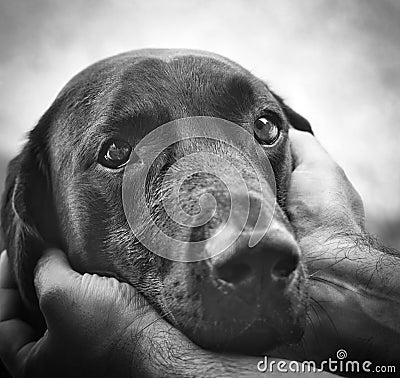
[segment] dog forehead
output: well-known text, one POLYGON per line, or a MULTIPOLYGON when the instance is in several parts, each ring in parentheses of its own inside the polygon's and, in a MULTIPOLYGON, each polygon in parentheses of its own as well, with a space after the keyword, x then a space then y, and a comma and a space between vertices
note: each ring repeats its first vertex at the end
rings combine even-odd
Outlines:
POLYGON ((134 50, 117 55, 106 59, 106 60, 110 59, 129 58, 156 58, 168 62, 174 59, 178 59, 186 56, 190 56, 194 57, 211 59, 228 64, 243 68, 233 61, 221 55, 211 52, 203 50, 187 49, 140 49, 138 50, 134 50))
POLYGON ((87 120, 86 124, 99 123, 104 119, 127 118, 133 115, 158 112, 172 115, 170 119, 194 115, 211 115, 218 106, 222 117, 226 111, 246 109, 260 97, 267 97, 272 100, 274 99, 263 82, 239 65, 217 54, 194 50, 138 50, 111 57, 93 64, 74 77, 63 89, 58 96, 61 112, 71 121, 75 118, 87 120), (185 114, 186 108, 190 110, 185 114))
POLYGON ((177 118, 201 115, 230 119, 239 118, 249 112, 257 101, 263 97, 269 102, 274 102, 274 98, 263 82, 239 65, 217 54, 195 50, 150 49, 133 51, 114 56, 95 63, 76 75, 61 91, 55 102, 57 111, 55 123, 51 133, 57 143, 70 146, 82 143, 87 139, 93 141, 110 131, 116 130, 127 124, 135 126, 135 134, 145 134, 152 128, 177 118))
POLYGON ((161 62, 168 63, 180 61, 183 62, 187 62, 189 57, 194 62, 213 62, 215 66, 219 64, 222 67, 234 69, 234 70, 248 73, 244 68, 235 62, 221 55, 211 52, 201 50, 185 49, 143 49, 139 50, 134 50, 107 58, 96 63, 88 67, 89 70, 106 65, 112 65, 116 67, 120 66, 120 70, 122 71, 139 62, 156 60, 161 62))
POLYGON ((183 49, 145 49, 141 50, 135 50, 101 60, 91 65, 72 78, 60 92, 59 97, 72 96, 78 98, 82 96, 86 97, 91 96, 103 91, 108 95, 113 88, 134 84, 151 83, 154 87, 154 82, 171 79, 176 81, 181 74, 181 78, 191 73, 190 79, 194 79, 195 75, 200 73, 204 76, 218 73, 224 77, 239 77, 243 80, 256 81, 255 77, 248 71, 238 64, 220 55, 206 51, 183 49))

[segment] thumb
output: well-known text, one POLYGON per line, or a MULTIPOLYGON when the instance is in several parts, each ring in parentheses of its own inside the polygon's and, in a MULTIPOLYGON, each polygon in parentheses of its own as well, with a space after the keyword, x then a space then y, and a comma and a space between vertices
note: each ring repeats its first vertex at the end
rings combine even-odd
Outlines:
POLYGON ((292 155, 294 160, 294 165, 296 169, 300 165, 313 165, 321 163, 324 164, 332 159, 327 152, 313 135, 307 132, 301 131, 295 129, 289 128, 289 137, 291 148, 292 155))
POLYGON ((35 271, 35 285, 40 307, 45 317, 49 329, 52 325, 59 326, 59 314, 64 314, 65 318, 78 319, 85 317, 87 321, 96 319, 100 325, 104 319, 101 314, 108 313, 109 318, 113 315, 122 322, 128 319, 131 323, 149 324, 160 319, 160 315, 153 309, 144 297, 132 286, 127 283, 119 281, 112 277, 105 277, 90 273, 81 274, 73 270, 65 254, 60 249, 48 249, 38 261, 35 271))
POLYGON ((66 256, 60 249, 48 249, 39 260, 34 271, 34 280, 36 292, 41 310, 47 316, 55 310, 58 312, 69 309, 70 305, 67 300, 70 296, 69 294, 78 290, 82 276, 71 268, 66 256))

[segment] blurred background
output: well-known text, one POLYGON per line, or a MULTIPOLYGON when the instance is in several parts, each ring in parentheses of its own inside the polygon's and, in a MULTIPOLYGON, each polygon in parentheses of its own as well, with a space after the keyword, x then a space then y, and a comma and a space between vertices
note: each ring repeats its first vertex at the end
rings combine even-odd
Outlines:
POLYGON ((146 47, 184 47, 211 50, 238 62, 263 79, 296 110, 311 121, 316 135, 335 159, 339 161, 365 201, 368 227, 388 244, 400 250, 400 1, 396 0, 279 0, 247 1, 243 0, 127 1, 108 1, 0 0, 0 188, 2 192, 8 160, 20 150, 27 131, 31 129, 65 83, 81 69, 99 59, 128 50, 146 47))

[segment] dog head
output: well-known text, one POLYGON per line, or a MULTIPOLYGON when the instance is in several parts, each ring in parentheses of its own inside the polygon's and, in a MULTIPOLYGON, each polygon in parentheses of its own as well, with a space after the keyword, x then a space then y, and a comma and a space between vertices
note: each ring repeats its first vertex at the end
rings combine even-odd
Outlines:
MULTIPOLYGON (((299 249, 284 212, 285 200, 292 164, 288 139, 288 128, 293 127, 311 132, 309 123, 290 108, 260 80, 238 65, 220 56, 199 51, 143 50, 120 55, 96 63, 74 77, 64 88, 33 130, 21 153, 10 163, 2 212, 2 228, 22 296, 33 313, 38 312, 33 285, 33 269, 44 248, 54 245, 65 250, 73 267, 80 272, 111 274, 137 287, 168 320, 203 347, 250 353, 264 351, 281 343, 289 343, 300 337, 305 301, 304 270, 299 249), (219 232, 223 240, 237 232, 235 241, 221 254, 212 253, 219 247, 215 241, 204 245, 211 258, 195 262, 170 261, 149 250, 132 231, 124 211, 122 194, 123 176, 136 145, 158 127, 172 121, 199 116, 213 117, 234 123, 250 136, 251 142, 238 142, 237 146, 207 138, 181 138, 157 155, 152 164, 145 182, 146 190, 145 201, 150 209, 149 215, 170 238, 192 242, 206 240, 219 232), (270 184, 251 163, 245 152, 254 148, 254 142, 265 153, 274 173, 278 205, 268 229, 255 246, 249 246, 249 236, 255 228, 254 214, 262 212, 263 204, 270 204, 273 190, 261 191, 260 185, 270 188, 270 184), (249 215, 242 229, 235 228, 235 217, 240 218, 240 211, 234 212, 232 226, 220 231, 227 218, 233 197, 221 177, 236 187, 238 177, 204 157, 182 162, 184 158, 199 152, 210 153, 232 163, 246 183, 249 215), (187 215, 198 215, 202 195, 211 194, 217 203, 208 223, 193 227, 183 226, 172 220, 160 203, 169 201, 174 208, 171 195, 179 174, 189 166, 196 167, 198 173, 188 176, 179 187, 179 202, 187 215), (209 174, 202 168, 211 166, 215 174, 209 174)), ((233 196, 240 201, 244 193, 234 190, 233 196)), ((167 250, 175 246, 166 244, 159 247, 167 250)))

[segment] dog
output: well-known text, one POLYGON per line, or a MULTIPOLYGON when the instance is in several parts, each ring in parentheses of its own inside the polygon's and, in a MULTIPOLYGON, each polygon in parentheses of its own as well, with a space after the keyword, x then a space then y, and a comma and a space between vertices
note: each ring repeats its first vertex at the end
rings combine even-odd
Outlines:
MULTIPOLYGON (((237 64, 221 56, 203 51, 150 49, 129 52, 97 62, 76 75, 63 89, 32 131, 20 154, 10 162, 2 204, 1 218, 3 235, 21 295, 33 322, 43 325, 33 285, 33 268, 45 248, 52 246, 62 248, 76 271, 111 275, 136 287, 167 320, 203 348, 250 354, 263 353, 280 345, 296 342, 302 334, 307 303, 306 274, 299 247, 285 212, 285 196, 293 167, 287 130, 292 127, 312 133, 309 122, 293 110, 261 80, 237 64), (272 198, 263 197, 257 188, 254 170, 237 149, 219 142, 200 138, 186 139, 172 145, 156 158, 146 182, 146 200, 151 208, 150 215, 174 237, 194 241, 213 235, 221 228, 229 209, 229 194, 218 178, 200 174, 188 178, 180 187, 183 203, 190 213, 196 214, 196 207, 202 194, 211 193, 218 204, 212 221, 196 228, 178 227, 158 205, 166 192, 160 179, 171 165, 190 154, 205 151, 235 163, 245 180, 250 192, 249 220, 227 253, 223 252, 211 258, 192 262, 172 261, 148 250, 132 231, 124 212, 122 196, 123 175, 135 146, 145 137, 160 126, 176 120, 199 116, 222 119, 239 125, 264 152, 271 164, 275 177, 277 206, 271 224, 255 246, 248 245, 249 233, 256 227, 250 216, 272 198)), ((207 162, 200 159, 196 163, 200 167, 207 162)))

